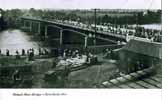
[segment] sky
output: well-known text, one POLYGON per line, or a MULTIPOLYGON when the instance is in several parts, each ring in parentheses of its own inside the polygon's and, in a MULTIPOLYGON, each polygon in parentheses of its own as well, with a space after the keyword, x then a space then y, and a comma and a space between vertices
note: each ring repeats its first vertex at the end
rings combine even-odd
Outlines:
POLYGON ((48 9, 46 8, 53 9, 91 9, 95 8, 106 9, 161 9, 161 0, 0 0, 0 8, 5 9, 11 9, 15 8, 26 9, 32 8, 39 9, 48 9))

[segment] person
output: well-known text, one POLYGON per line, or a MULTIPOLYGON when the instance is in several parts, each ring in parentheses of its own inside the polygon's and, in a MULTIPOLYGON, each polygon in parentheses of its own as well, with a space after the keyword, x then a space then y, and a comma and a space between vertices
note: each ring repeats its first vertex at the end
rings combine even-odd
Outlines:
POLYGON ((21 80, 21 78, 20 71, 16 69, 14 73, 12 74, 12 78, 14 81, 21 80))
POLYGON ((86 62, 90 64, 91 62, 91 58, 94 56, 89 52, 87 56, 87 58, 86 62))
POLYGON ((70 49, 68 52, 68 57, 71 57, 72 55, 72 51, 70 49))
POLYGON ((39 55, 42 55, 42 52, 40 47, 39 49, 38 52, 39 50, 39 55))
POLYGON ((18 50, 16 50, 16 59, 20 59, 20 56, 18 50))
POLYGON ((22 54, 24 57, 25 53, 25 50, 23 48, 22 50, 22 54))
POLYGON ((112 55, 111 57, 112 53, 111 55, 112 51, 111 49, 108 49, 107 54, 106 53, 107 58, 111 59, 112 55))
POLYGON ((76 57, 75 56, 75 51, 72 51, 72 58, 76 57))
POLYGON ((10 56, 10 53, 8 49, 6 51, 6 56, 10 56))
POLYGON ((31 50, 34 57, 34 49, 32 48, 31 50))
POLYGON ((29 52, 28 50, 29 54, 28 57, 29 61, 33 60, 34 54, 34 50, 30 49, 29 48, 29 52))
POLYGON ((44 48, 45 55, 48 55, 49 53, 46 48, 45 50, 44 48))
POLYGON ((29 55, 29 50, 27 50, 27 55, 29 55))
POLYGON ((66 50, 64 50, 63 54, 63 58, 66 58, 66 50))
POLYGON ((19 53, 17 49, 16 52, 17 56, 19 53))

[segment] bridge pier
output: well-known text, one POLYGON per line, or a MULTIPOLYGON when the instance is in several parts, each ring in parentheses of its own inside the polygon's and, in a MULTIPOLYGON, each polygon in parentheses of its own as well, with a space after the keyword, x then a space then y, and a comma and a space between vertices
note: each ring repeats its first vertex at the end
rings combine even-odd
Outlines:
POLYGON ((107 32, 109 33, 102 31, 104 32, 97 31, 95 34, 94 30, 90 29, 86 30, 78 27, 72 27, 68 25, 62 23, 62 24, 57 23, 55 22, 38 19, 26 18, 21 18, 23 23, 24 29, 31 32, 32 31, 33 31, 39 34, 44 31, 44 35, 43 33, 42 35, 44 39, 50 38, 51 40, 55 40, 53 39, 57 38, 58 45, 62 46, 64 41, 65 42, 70 43, 75 42, 75 45, 82 44, 85 48, 88 45, 99 45, 106 44, 106 42, 110 42, 114 43, 118 41, 122 41, 126 42, 126 36, 125 36, 114 34, 111 32, 107 32), (82 38, 78 37, 80 36, 73 35, 67 36, 69 35, 63 33, 67 31, 72 34, 77 34, 82 36, 82 38), (75 40, 64 40, 64 37, 65 35, 69 38, 73 38, 75 40), (51 27, 56 28, 55 33, 50 33, 54 30, 48 29, 51 27), (44 29, 42 30, 41 31, 41 26, 44 29), (78 40, 76 39, 79 38, 78 40))
POLYGON ((27 24, 29 24, 27 22, 29 21, 24 20, 23 23, 23 28, 26 28, 24 29, 29 28, 27 24))
POLYGON ((34 22, 30 21, 29 22, 29 31, 32 32, 32 23, 34 22))
POLYGON ((89 37, 85 36, 84 45, 85 49, 88 45, 88 38, 89 37))
POLYGON ((38 33, 40 36, 41 32, 41 24, 42 23, 38 22, 38 33))
POLYGON ((63 41, 63 30, 60 30, 60 47, 62 47, 63 41))
POLYGON ((24 20, 23 23, 23 27, 21 27, 27 31, 31 32, 32 30, 32 21, 24 20))
POLYGON ((93 41, 95 47, 96 45, 96 37, 94 33, 93 37, 93 41))
POLYGON ((45 39, 48 38, 48 26, 46 24, 45 29, 45 36, 44 34, 45 39))
POLYGON ((32 28, 31 30, 34 34, 35 35, 40 35, 41 33, 41 25, 40 27, 41 23, 41 22, 32 21, 32 26, 31 24, 32 28))
POLYGON ((26 21, 24 19, 23 24, 24 29, 26 26, 26 21))

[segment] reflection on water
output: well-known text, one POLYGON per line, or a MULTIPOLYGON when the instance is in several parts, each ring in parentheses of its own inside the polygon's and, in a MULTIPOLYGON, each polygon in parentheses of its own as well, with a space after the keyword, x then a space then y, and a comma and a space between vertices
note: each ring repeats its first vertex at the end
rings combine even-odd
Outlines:
MULTIPOLYGON (((5 30, 7 31, 0 32, 0 49, 1 49, 3 54, 6 53, 6 49, 9 49, 10 50, 10 54, 14 55, 16 50, 18 50, 20 53, 22 49, 23 49, 27 50, 31 48, 38 49, 39 46, 38 45, 36 42, 30 41, 30 37, 24 32, 23 32, 20 30, 5 30)), ((36 49, 35 51, 37 52, 36 49)))

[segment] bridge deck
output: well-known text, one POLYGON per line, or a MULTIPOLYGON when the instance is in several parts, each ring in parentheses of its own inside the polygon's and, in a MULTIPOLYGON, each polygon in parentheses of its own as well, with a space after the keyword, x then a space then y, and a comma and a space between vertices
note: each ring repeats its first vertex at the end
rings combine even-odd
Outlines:
MULTIPOLYGON (((59 25, 67 27, 71 27, 77 29, 90 32, 94 33, 96 31, 93 29, 88 29, 90 28, 83 27, 72 25, 65 23, 61 23, 47 20, 33 18, 21 17, 21 18, 25 20, 29 20, 43 22, 52 24, 59 25)), ((106 31, 97 31, 97 34, 101 34, 115 37, 125 40, 126 38, 126 36, 124 35, 111 33, 106 31)))

